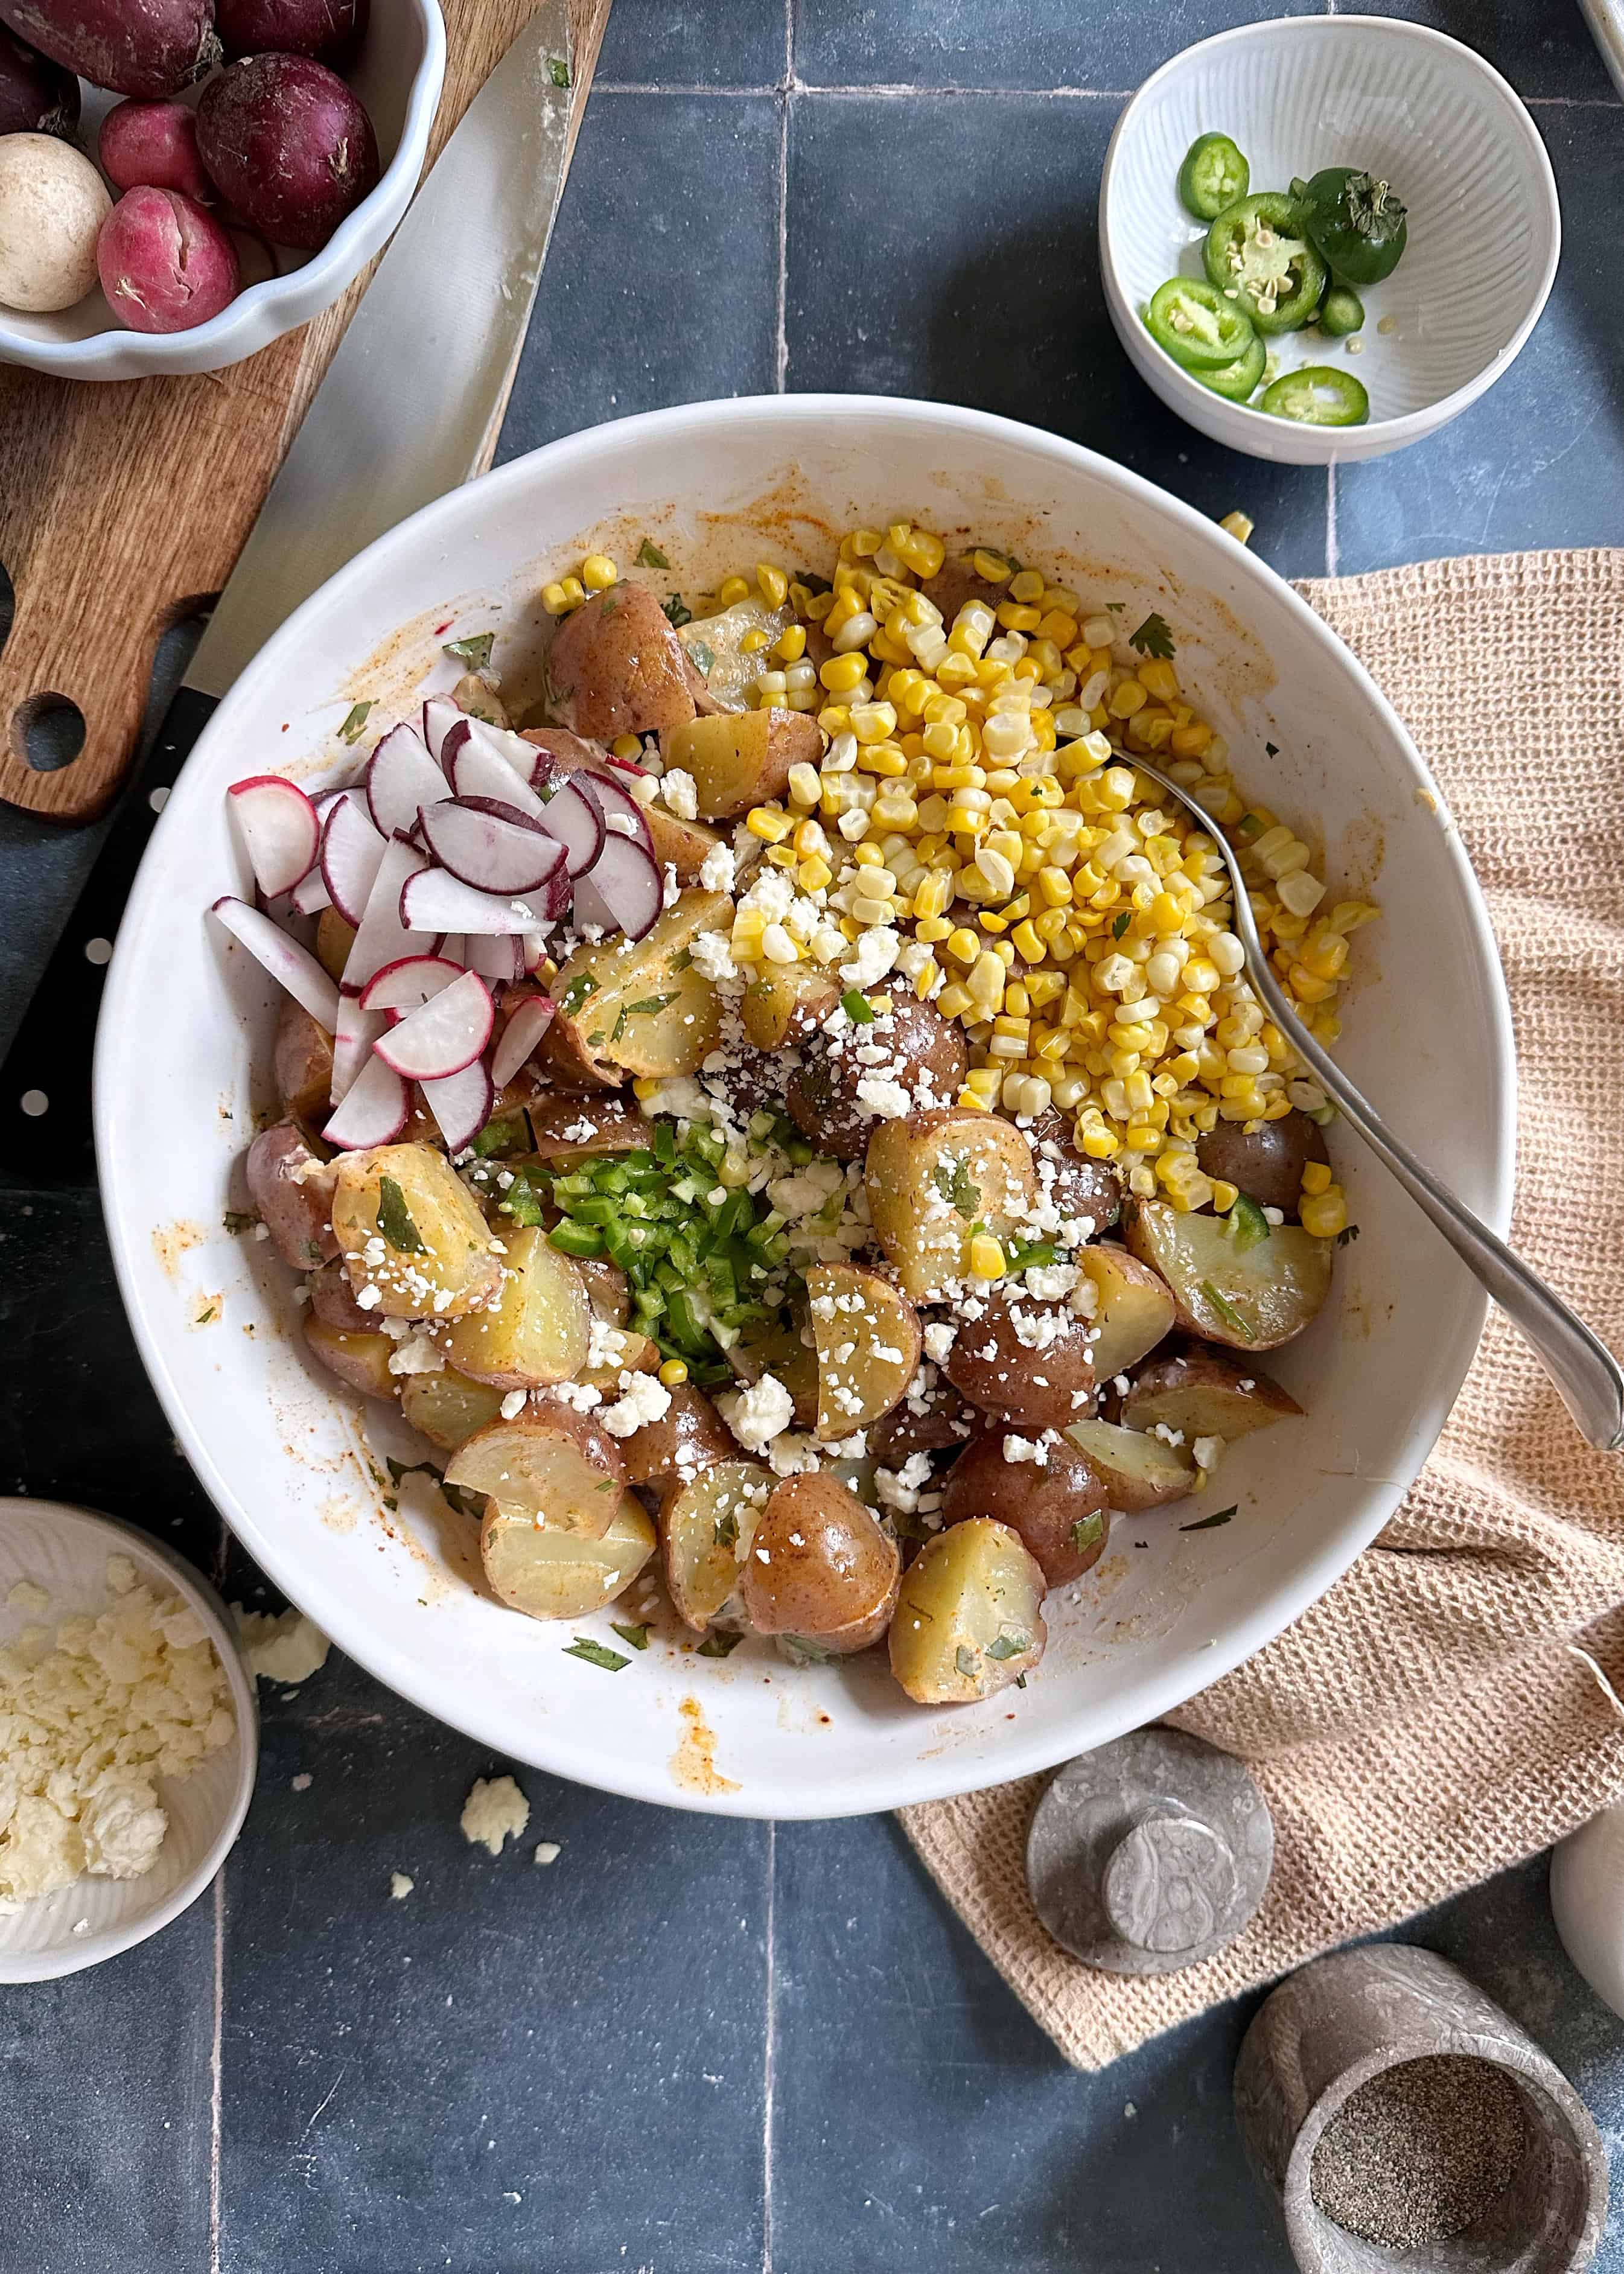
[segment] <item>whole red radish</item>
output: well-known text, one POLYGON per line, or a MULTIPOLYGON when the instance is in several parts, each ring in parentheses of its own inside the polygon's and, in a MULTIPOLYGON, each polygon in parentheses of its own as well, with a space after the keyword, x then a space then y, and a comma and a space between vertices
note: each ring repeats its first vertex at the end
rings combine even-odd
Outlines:
POLYGON ((232 64, 206 87, 198 109, 199 144, 204 164, 219 191, 245 222, 278 245, 312 251, 320 247, 379 181, 379 156, 371 121, 357 96, 334 72, 309 57, 268 53, 232 64))
POLYGON ((303 54, 340 71, 354 61, 365 35, 371 0, 216 0, 218 30, 229 58, 266 52, 303 54))
POLYGON ((146 333, 169 334, 195 328, 221 312, 239 290, 240 272, 236 247, 222 223, 192 200, 169 189, 138 185, 121 197, 101 231, 96 260, 103 291, 115 313, 131 328, 146 333))
POLYGON ((130 99, 116 106, 104 118, 100 133, 98 155, 103 170, 121 192, 144 185, 171 190, 200 203, 212 202, 215 193, 199 154, 195 115, 187 104, 173 101, 147 102, 130 99))
POLYGON ((222 49, 214 29, 214 0, 0 0, 0 21, 45 55, 95 87, 120 94, 154 99, 169 96, 205 76, 221 59, 222 49))
POLYGON ((0 31, 0 136, 36 132, 71 140, 79 121, 80 94, 77 76, 6 31, 0 31))

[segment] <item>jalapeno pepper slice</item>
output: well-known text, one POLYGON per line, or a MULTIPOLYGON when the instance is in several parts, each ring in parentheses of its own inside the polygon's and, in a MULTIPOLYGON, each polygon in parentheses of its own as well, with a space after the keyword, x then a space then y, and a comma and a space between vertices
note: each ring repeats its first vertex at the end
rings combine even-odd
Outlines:
POLYGON ((1304 234, 1297 204, 1285 193, 1267 192, 1237 201, 1214 220, 1206 238, 1203 259, 1208 277, 1225 295, 1235 294, 1260 332, 1272 335, 1297 328, 1306 322, 1318 305, 1327 281, 1325 264, 1304 234))
POLYGON ((1334 167, 1321 169, 1303 187, 1300 221, 1312 244, 1338 280, 1355 286, 1367 286, 1385 280, 1397 265, 1407 243, 1407 209, 1386 182, 1354 167, 1334 167))
POLYGON ((1249 162, 1231 138, 1217 132, 1199 135, 1185 155, 1178 177, 1178 193, 1186 209, 1197 218, 1210 222, 1230 205, 1247 195, 1250 180, 1249 162))
POLYGON ((1362 329, 1365 321, 1365 309, 1357 294, 1346 286, 1334 285, 1326 294, 1319 311, 1317 320, 1321 329, 1331 336, 1339 337, 1357 333, 1362 329))
POLYGON ((1148 304, 1144 320, 1154 338, 1181 366, 1192 371, 1218 368, 1242 356, 1256 335, 1247 312, 1204 280, 1176 276, 1159 287, 1148 304))
POLYGON ((1366 422, 1370 403, 1365 387, 1350 373, 1327 365, 1309 365, 1278 377, 1265 391, 1257 406, 1265 412, 1300 423, 1329 426, 1349 426, 1366 422))
POLYGON ((1267 358, 1262 337, 1254 332, 1250 347, 1232 363, 1217 368, 1193 370, 1190 375, 1229 400, 1247 402, 1262 377, 1267 358))

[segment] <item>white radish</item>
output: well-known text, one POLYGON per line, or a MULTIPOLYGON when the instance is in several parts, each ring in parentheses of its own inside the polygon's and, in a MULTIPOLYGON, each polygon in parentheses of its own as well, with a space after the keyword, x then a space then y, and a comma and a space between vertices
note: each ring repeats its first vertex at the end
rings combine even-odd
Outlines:
POLYGON ((409 1085, 380 1058, 372 1057, 351 1085, 321 1133, 327 1142, 342 1149, 369 1148, 391 1143, 405 1127, 411 1111, 409 1085))
POLYGON ((547 941, 545 934, 538 931, 525 933, 520 936, 520 945, 524 975, 533 975, 547 958, 547 941))
POLYGON ((333 1065, 328 1095, 335 1107, 340 1105, 369 1061, 374 1043, 387 1023, 387 1013, 365 1010, 357 995, 341 990, 334 1034, 333 1065))
POLYGON ((341 979, 342 989, 358 993, 384 966, 405 957, 430 953, 436 935, 446 927, 436 924, 411 930, 402 921, 402 892, 409 879, 428 870, 425 857, 406 840, 397 837, 390 840, 385 849, 341 979))
POLYGON ((235 896, 223 896, 214 903, 213 913, 292 998, 326 1030, 333 1033, 339 1019, 339 990, 312 954, 279 929, 267 915, 235 896))
POLYGON ((556 1006, 549 997, 529 997, 511 1014, 492 1055, 492 1079, 498 1091, 506 1086, 528 1061, 553 1020, 556 1006))
POLYGON ((490 1039, 494 1017, 489 991, 477 975, 468 971, 405 1016, 374 1043, 374 1053, 408 1079, 425 1082, 445 1079, 460 1073, 479 1058, 490 1039))
POLYGON ((607 831, 604 809, 583 789, 578 779, 570 779, 548 800, 542 815, 544 826, 565 846, 569 876, 576 878, 590 870, 600 853, 607 831))
POLYGON ((473 937, 468 940, 467 967, 486 979, 502 983, 514 983, 523 975, 523 943, 530 934, 473 937))
POLYGON ((419 1007, 464 975, 466 967, 439 954, 407 956, 382 967, 365 985, 359 998, 364 1011, 409 1013, 419 1007))
POLYGON ((413 829, 421 809, 447 798, 451 788, 440 769, 434 764, 420 734, 410 725, 399 725, 384 735, 372 751, 365 777, 367 802, 373 825, 385 838, 413 829))
POLYGON ((592 924, 623 931, 632 941, 643 937, 658 920, 664 904, 664 881, 659 867, 650 854, 632 840, 615 832, 607 835, 603 847, 590 873, 575 881, 574 912, 577 924, 592 924))
POLYGON ((308 916, 317 915, 324 908, 332 905, 331 896, 318 862, 297 885, 289 897, 290 908, 298 915, 308 916))
POLYGON ((607 828, 631 838, 652 855, 653 843, 650 830, 643 812, 627 788, 597 771, 576 776, 579 787, 597 802, 604 813, 607 828))
POLYGON ((407 879, 401 896, 401 921, 425 939, 440 931, 459 930, 471 938, 495 934, 522 934, 545 928, 554 919, 547 906, 523 899, 497 896, 477 891, 444 870, 425 867, 407 879))
POLYGON ((421 1085, 422 1096, 454 1156, 467 1148, 489 1119, 495 1100, 494 1086, 483 1058, 477 1058, 465 1069, 446 1079, 426 1081, 421 1085))
POLYGON ((307 794, 292 782, 276 775, 262 775, 238 781, 227 791, 229 806, 259 890, 269 900, 289 892, 307 873, 317 858, 320 832, 315 808, 307 794))
POLYGON ((505 896, 527 893, 541 888, 567 862, 566 849, 541 822, 533 820, 511 803, 482 797, 459 798, 425 809, 421 817, 423 837, 433 858, 452 875, 482 891, 505 896))
POLYGON ((427 697, 424 704, 422 730, 423 739, 432 758, 443 764, 443 746, 447 734, 465 719, 466 715, 456 704, 445 695, 427 697))
MULTIPOLYGON (((528 772, 523 774, 477 730, 480 723, 470 719, 462 722, 468 732, 456 732, 446 740, 444 762, 447 777, 458 799, 478 797, 494 798, 515 807, 536 820, 545 817, 545 801, 536 794, 528 772)), ((527 752, 531 745, 521 744, 527 752)))
POLYGON ((387 841, 373 826, 362 791, 353 788, 345 791, 328 809, 321 831, 321 874, 331 900, 345 922, 358 928, 379 870, 387 841))

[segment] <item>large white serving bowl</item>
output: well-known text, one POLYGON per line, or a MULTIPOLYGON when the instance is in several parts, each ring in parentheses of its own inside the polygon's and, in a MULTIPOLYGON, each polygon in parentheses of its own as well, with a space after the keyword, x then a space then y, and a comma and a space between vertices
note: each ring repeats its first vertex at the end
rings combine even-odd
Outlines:
POLYGON ((1470 48, 1425 26, 1381 16, 1294 17, 1241 26, 1198 43, 1171 58, 1142 86, 1118 120, 1105 159, 1100 200, 1100 249, 1108 312, 1130 360, 1165 403, 1208 437, 1257 456, 1291 464, 1346 463, 1381 456, 1433 433, 1470 405, 1508 369, 1540 316, 1554 279, 1560 246, 1560 210, 1550 162, 1533 119, 1505 79, 1470 48), (1179 367, 1147 331, 1141 314, 1154 289, 1173 275, 1202 275, 1202 225, 1185 210, 1176 188, 1179 165, 1197 135, 1228 132, 1247 155, 1253 194, 1337 164, 1360 165, 1391 181, 1410 208, 1406 250, 1389 280, 1360 291, 1368 319, 1357 351, 1312 329, 1267 340, 1283 371, 1319 363, 1350 372, 1368 389, 1368 423, 1340 428, 1299 425, 1220 396, 1179 367))
MULTIPOLYGON (((440 643, 495 624, 505 684, 533 683, 538 586, 598 549, 628 563, 646 535, 689 591, 761 560, 827 570, 841 529, 905 517, 1000 544, 1103 602, 1162 613, 1175 631, 1184 680, 1232 742, 1242 781, 1323 846, 1332 877, 1379 895, 1384 918, 1357 935, 1342 1054, 1386 1117, 1496 1227, 1507 1224, 1513 1163, 1514 1064, 1507 1002, 1487 918, 1449 813, 1406 733, 1368 676, 1283 581, 1203 516, 1132 474, 1069 442, 972 410, 876 398, 793 395, 687 406, 605 425, 554 444, 438 502, 372 546, 311 600, 257 658, 218 712, 165 809, 119 935, 96 1047, 95 1123, 106 1213, 123 1291, 147 1367, 196 1472, 247 1547, 308 1614, 384 1682, 495 1750, 586 1783, 658 1802, 748 1816, 861 1813, 1036 1772, 1166 1712, 1246 1657, 1314 1601, 1379 1531, 1430 1450, 1477 1344, 1484 1298, 1405 1199, 1350 1137, 1333 1142, 1363 1236, 1339 1256, 1332 1302, 1276 1368, 1309 1415, 1236 1448, 1206 1500, 1116 1525, 1109 1553, 1090 1578, 1049 1600, 1049 1652, 1026 1687, 976 1707, 929 1712, 906 1702, 879 1660, 793 1671, 756 1642, 718 1661, 658 1640, 615 1675, 565 1654, 574 1633, 501 1610, 469 1578, 470 1528, 428 1499, 383 1510, 354 1405, 303 1359, 289 1277, 263 1245, 222 1231, 254 1107, 268 1099, 274 990, 205 913, 217 893, 249 887, 222 794, 232 779, 274 766, 312 782, 355 762, 334 732, 356 699, 377 702, 366 738, 453 675, 440 643), (1179 1529, 1232 1502, 1226 1526, 1179 1529)), ((614 1642, 605 1617, 578 1629, 614 1642)))
MULTIPOLYGON (((0 307, 0 360, 70 380, 111 381, 218 371, 245 359, 332 306, 388 241, 408 209, 423 169, 446 69, 446 32, 438 0, 376 0, 359 57, 342 73, 365 104, 377 136, 380 179, 321 248, 312 252, 270 247, 244 233, 237 237, 250 282, 219 315, 188 330, 158 335, 134 331, 117 320, 100 288, 66 311, 35 315, 0 307)), ((94 160, 102 121, 121 98, 82 84, 83 115, 75 142, 94 160)))

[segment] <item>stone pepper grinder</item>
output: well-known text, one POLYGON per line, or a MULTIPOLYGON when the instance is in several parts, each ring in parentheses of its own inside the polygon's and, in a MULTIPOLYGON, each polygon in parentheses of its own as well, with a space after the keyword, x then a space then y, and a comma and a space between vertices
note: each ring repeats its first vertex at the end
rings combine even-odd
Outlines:
POLYGON ((1235 2074, 1236 2110, 1250 2161, 1282 2210, 1289 2246, 1303 2274, 1581 2274, 1591 2263, 1604 2227, 1608 2190, 1606 2157, 1595 2124, 1575 2090, 1534 2041, 1485 1993, 1435 1954, 1405 1945, 1377 1945, 1335 1953, 1302 1968, 1266 1999, 1243 2040, 1235 2074), (1329 2124, 1357 2087, 1392 2067, 1435 2055, 1475 2057, 1500 2066, 1518 2087, 1529 2126, 1527 2150, 1503 2194, 1462 2233, 1407 2251, 1402 2258, 1346 2231, 1314 2205, 1311 2186, 1314 2150, 1329 2124))
POLYGON ((1091 1967, 1121 1975, 1155 1975, 1175 1971, 1211 1955, 1239 1933, 1261 1901, 1273 1863, 1273 1826, 1266 1803, 1243 1762, 1184 1732, 1154 1727, 1136 1731, 1068 1764, 1057 1773, 1038 1805, 1027 1839, 1028 1885, 1042 1924, 1056 1941, 1091 1967))

